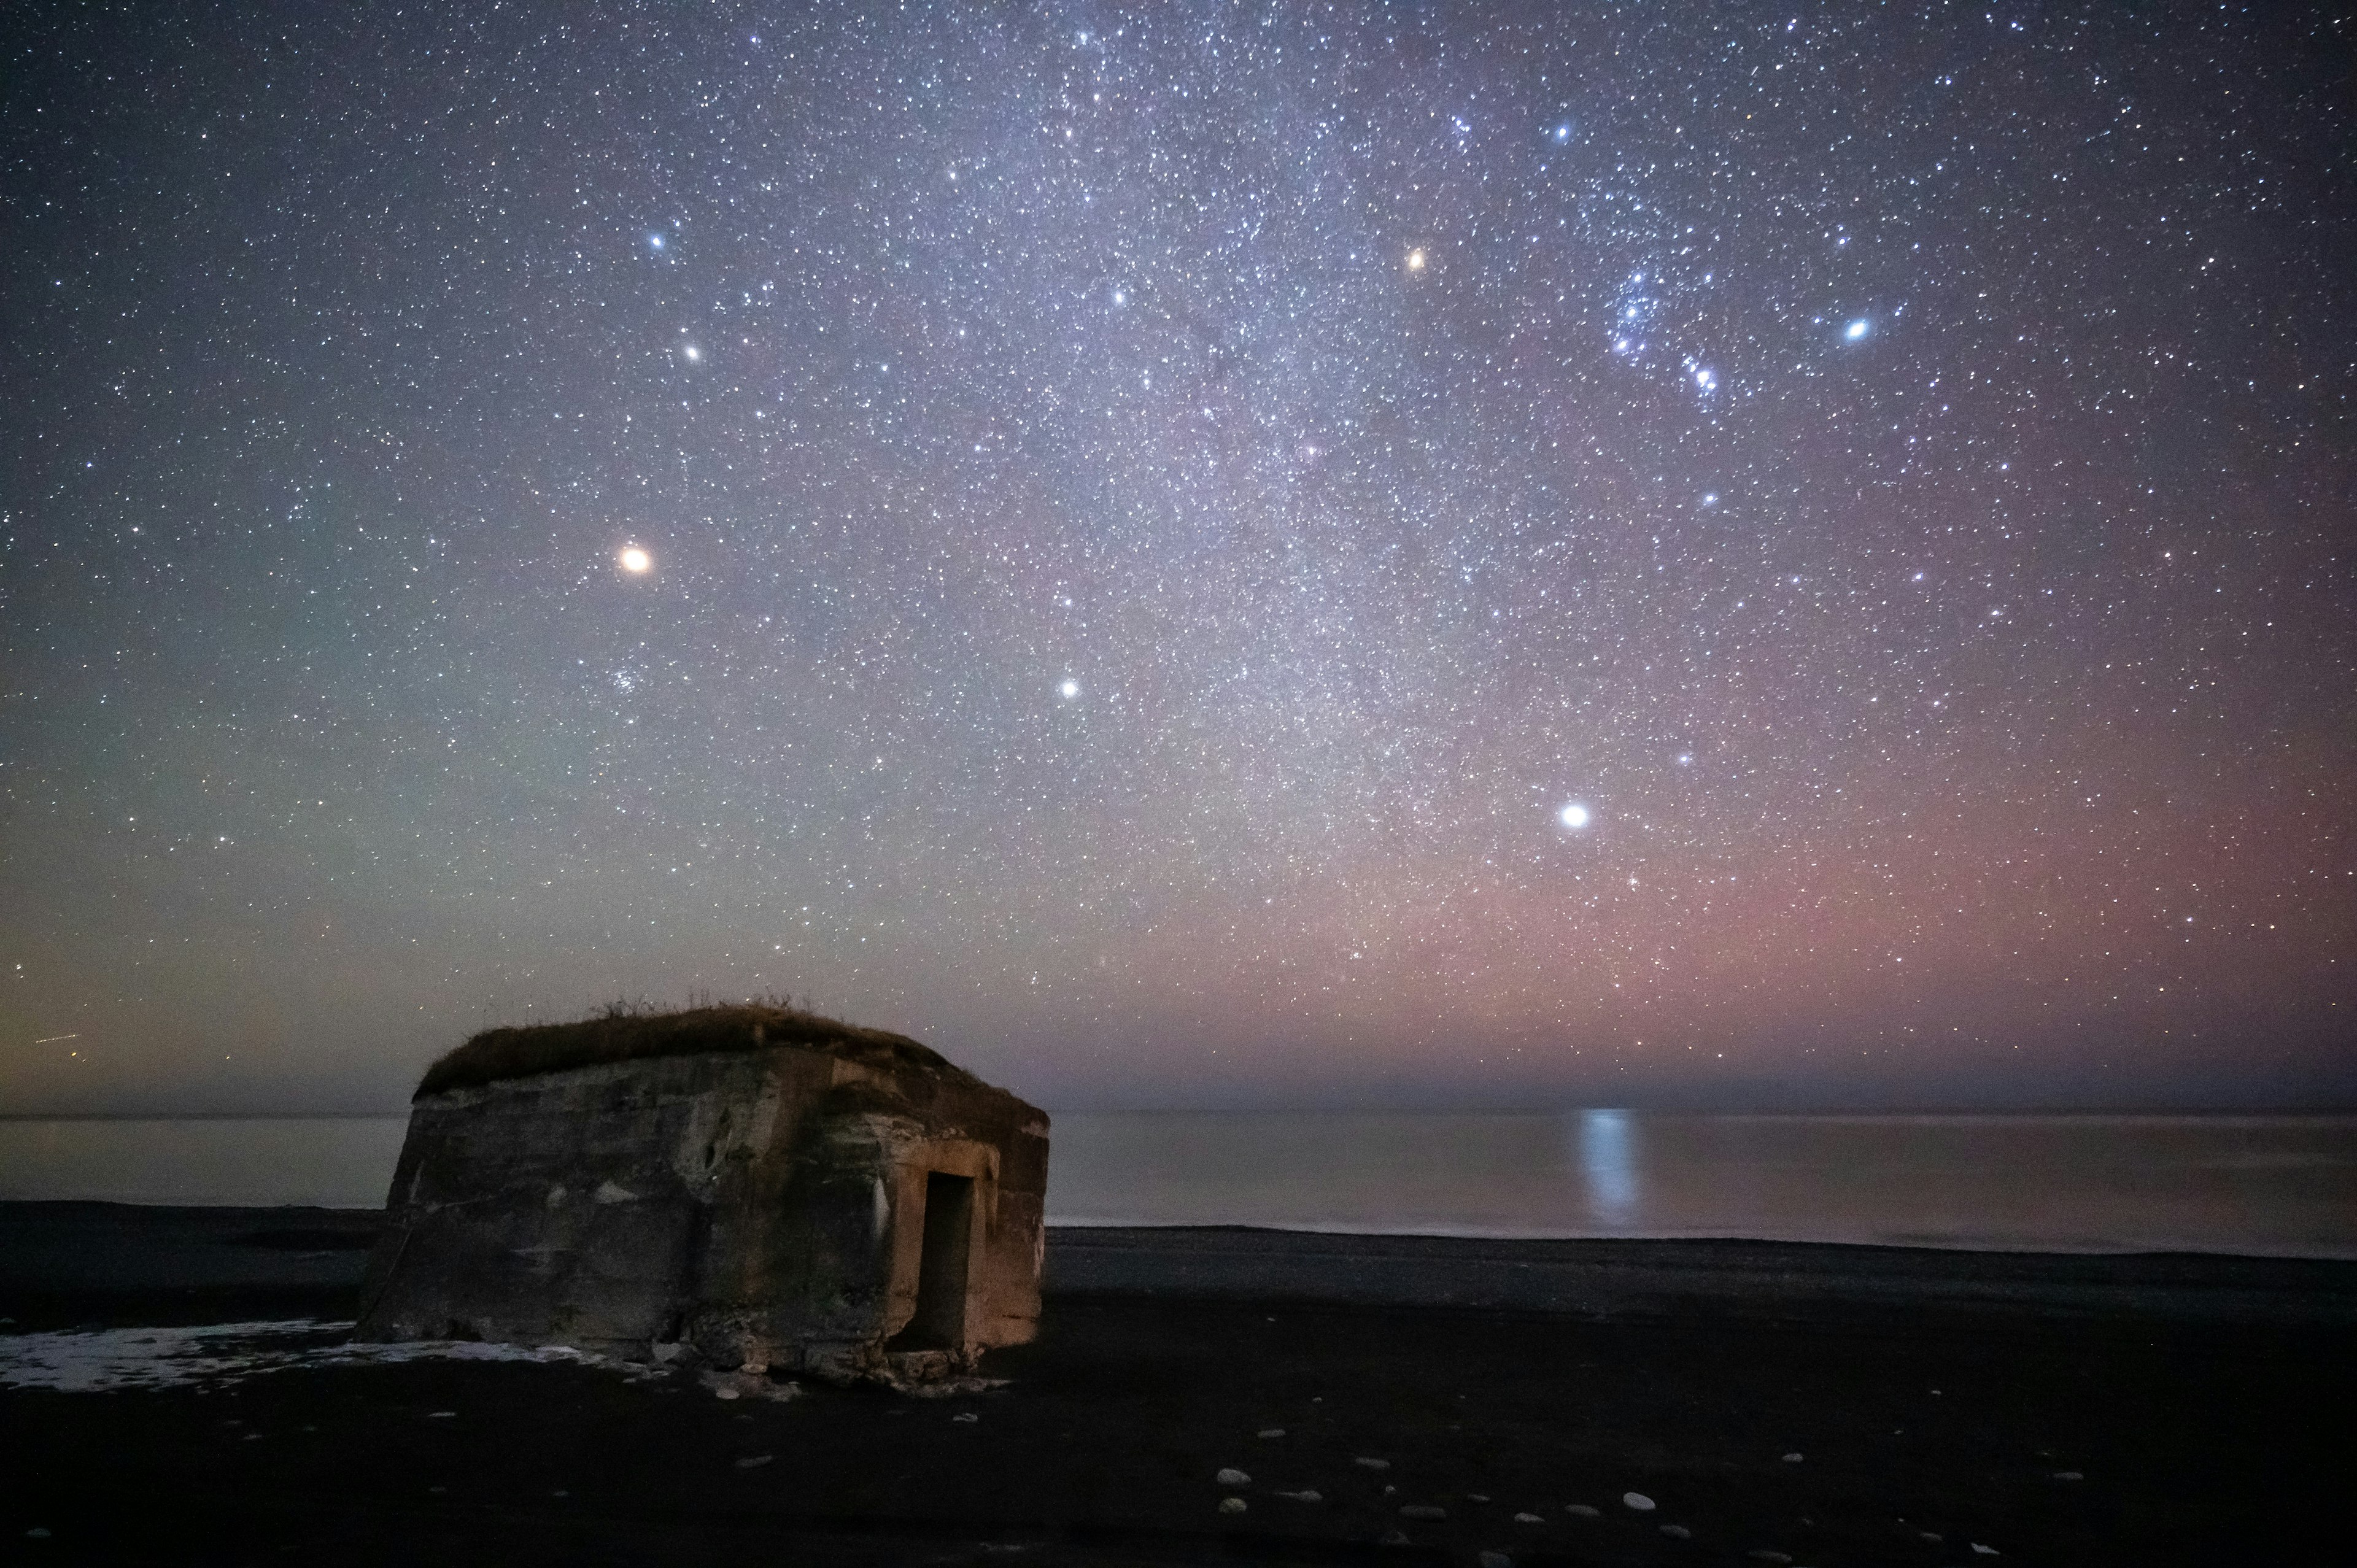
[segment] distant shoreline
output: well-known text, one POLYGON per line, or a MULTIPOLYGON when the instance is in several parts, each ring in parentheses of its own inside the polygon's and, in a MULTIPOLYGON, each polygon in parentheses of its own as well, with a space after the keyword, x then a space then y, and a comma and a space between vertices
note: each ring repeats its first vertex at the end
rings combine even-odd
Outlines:
MULTIPOLYGON (((2357 1121, 2357 1104, 2245 1108, 2131 1107, 2120 1108, 2055 1107, 1980 1108, 1824 1106, 1816 1108, 1706 1108, 1584 1103, 1537 1107, 1503 1106, 1398 1108, 1382 1106, 1286 1108, 1175 1107, 1049 1109, 1049 1116, 1388 1117, 1490 1117, 1569 1116, 1590 1111, 1620 1111, 1654 1117, 1735 1120, 2023 1120, 2357 1121)), ((406 1103, 390 1110, 274 1111, 0 1112, 0 1123, 35 1122, 295 1121, 406 1119, 412 1108, 406 1103)))
MULTIPOLYGON (((2357 1325, 2357 1260, 2184 1251, 2054 1252, 1725 1238, 1502 1238, 1245 1228, 1242 1226, 1050 1226, 1045 1286, 1050 1297, 1103 1295, 1406 1308, 1469 1309, 1617 1320, 1698 1315, 1851 1326, 1900 1315, 2106 1317, 2212 1323, 2357 1325)), ((94 1315, 111 1319, 139 1299, 241 1316, 243 1302, 312 1300, 319 1316, 339 1316, 382 1221, 377 1209, 307 1207, 186 1207, 62 1200, 0 1202, 0 1314, 52 1326, 94 1315)))

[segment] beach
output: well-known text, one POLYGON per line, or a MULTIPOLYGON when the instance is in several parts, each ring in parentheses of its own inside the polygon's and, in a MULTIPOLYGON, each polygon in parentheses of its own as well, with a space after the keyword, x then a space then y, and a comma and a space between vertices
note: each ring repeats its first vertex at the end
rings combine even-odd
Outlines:
POLYGON ((1060 1229, 1050 1234, 1041 1338, 985 1360, 1003 1387, 934 1400, 810 1383, 725 1398, 692 1376, 597 1365, 490 1359, 319 1360, 350 1316, 372 1212, 23 1202, 0 1208, 0 1446, 8 1552, 45 1562, 1027 1563, 2210 1563, 2330 1551, 2357 1451, 2340 1415, 2357 1389, 2357 1263, 2181 1254, 2082 1256, 1727 1241, 1527 1241, 1221 1230, 1060 1229), (254 1332, 281 1369, 61 1391, 24 1370, 118 1330, 245 1323, 296 1326, 254 1332))

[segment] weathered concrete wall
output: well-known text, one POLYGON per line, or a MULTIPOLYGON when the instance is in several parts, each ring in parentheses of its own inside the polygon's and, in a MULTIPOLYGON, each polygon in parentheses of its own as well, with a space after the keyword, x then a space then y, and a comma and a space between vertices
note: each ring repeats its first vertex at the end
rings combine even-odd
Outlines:
POLYGON ((929 1359, 899 1357, 901 1371, 965 1365, 985 1348, 1027 1341, 1037 1329, 1048 1119, 1003 1090, 920 1073, 886 1073, 812 1049, 771 1047, 603 1064, 446 1091, 417 1101, 390 1197, 391 1222, 363 1286, 361 1336, 379 1339, 456 1337, 532 1344, 562 1343, 637 1357, 679 1343, 718 1366, 761 1365, 856 1374, 893 1365, 887 1343, 909 1323, 919 1300, 927 1176, 935 1171, 974 1181, 966 1314, 956 1341, 929 1359))

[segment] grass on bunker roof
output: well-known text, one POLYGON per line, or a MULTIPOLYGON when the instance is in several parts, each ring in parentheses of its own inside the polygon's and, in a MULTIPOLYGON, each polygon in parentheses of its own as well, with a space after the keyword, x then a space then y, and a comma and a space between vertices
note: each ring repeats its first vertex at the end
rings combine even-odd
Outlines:
POLYGON ((662 1011, 642 1004, 616 1003, 576 1023, 499 1026, 481 1032, 437 1059, 422 1079, 414 1098, 522 1077, 621 1061, 785 1046, 820 1051, 875 1067, 973 1082, 971 1076, 920 1043, 902 1036, 847 1023, 784 1001, 766 1000, 662 1011))

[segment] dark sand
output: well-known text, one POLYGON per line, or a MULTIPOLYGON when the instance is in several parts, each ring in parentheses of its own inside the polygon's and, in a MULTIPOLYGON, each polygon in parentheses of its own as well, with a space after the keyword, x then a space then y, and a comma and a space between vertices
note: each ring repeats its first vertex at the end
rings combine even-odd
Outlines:
MULTIPOLYGON (((721 1402, 684 1379, 634 1384, 596 1368, 436 1363, 278 1372, 213 1391, 0 1392, 0 1552, 29 1562, 770 1563, 1449 1563, 1748 1564, 1775 1552, 1800 1564, 2220 1563, 2357 1560, 2350 1404, 2357 1390, 2357 1264, 2180 1256, 2071 1257, 1731 1242, 1505 1242, 1198 1230, 1056 1231, 1042 1341, 990 1359, 1006 1390, 942 1402, 813 1387, 793 1402, 721 1402), (1642 1515, 1620 1503, 1633 1489, 1661 1505, 1642 1515), (1249 1472, 1251 1485, 1217 1485, 1221 1466, 1249 1472)), ((349 1316, 371 1216, 346 1211, 177 1209, 0 1204, 0 1310, 18 1330, 349 1316)))

